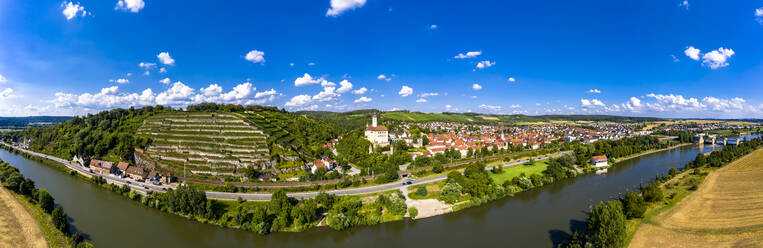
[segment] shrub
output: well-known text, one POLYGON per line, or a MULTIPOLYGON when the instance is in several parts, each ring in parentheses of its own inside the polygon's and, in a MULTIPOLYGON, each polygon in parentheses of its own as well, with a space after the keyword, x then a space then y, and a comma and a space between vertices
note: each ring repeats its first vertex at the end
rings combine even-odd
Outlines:
POLYGON ((642 196, 633 191, 626 192, 625 199, 622 200, 624 213, 628 218, 641 218, 646 210, 646 204, 642 196))
POLYGON ((54 202, 54 198, 49 194, 47 190, 43 189, 40 189, 37 194, 37 199, 38 203, 43 211, 50 214, 53 211, 55 203, 54 202))
POLYGON ((418 211, 416 207, 409 207, 408 210, 409 216, 413 219, 415 219, 417 217, 418 213, 418 211))
POLYGON ((418 187, 415 193, 415 194, 419 196, 424 197, 428 194, 428 192, 425 186, 420 186, 422 187, 418 187))
POLYGON ((68 235, 68 222, 67 217, 63 210, 60 206, 58 206, 53 210, 52 215, 52 220, 54 227, 55 227, 64 233, 68 235))
POLYGON ((444 169, 442 165, 436 165, 432 168, 432 172, 435 173, 441 173, 445 170, 444 169))
POLYGON ((440 200, 449 204, 452 204, 458 201, 463 191, 463 188, 457 183, 453 181, 448 181, 443 187, 440 193, 439 200, 440 200))
POLYGON ((657 182, 654 182, 646 187, 646 188, 642 189, 642 193, 643 197, 646 202, 655 202, 659 201, 663 199, 663 193, 657 182))

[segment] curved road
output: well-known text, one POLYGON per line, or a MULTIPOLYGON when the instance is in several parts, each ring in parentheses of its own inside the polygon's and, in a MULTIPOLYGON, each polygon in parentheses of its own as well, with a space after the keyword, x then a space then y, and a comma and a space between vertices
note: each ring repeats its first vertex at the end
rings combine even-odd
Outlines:
MULTIPOLYGON (((338 195, 349 195, 364 194, 403 188, 408 186, 424 184, 448 179, 446 175, 440 176, 418 180, 414 180, 406 178, 398 182, 388 184, 357 188, 342 189, 326 191, 326 193, 338 195)), ((144 194, 149 190, 159 192, 165 191, 165 188, 175 188, 170 185, 158 186, 134 181, 128 178, 122 178, 107 176, 104 179, 109 183, 113 183, 119 185, 128 184, 132 189, 144 194)), ((234 200, 240 197, 247 200, 269 200, 273 194, 253 193, 233 193, 206 191, 207 198, 226 200, 234 200)), ((7 146, 37 156, 52 160, 63 164, 79 173, 88 177, 96 176, 86 168, 66 160, 56 157, 13 146, 3 142, 1 143, 7 146)), ((311 198, 316 197, 319 192, 297 192, 295 193, 287 193, 288 197, 299 198, 311 198)), ((497 165, 485 167, 488 170, 498 166, 508 167, 522 164, 529 161, 529 158, 497 165)), ((533 159, 540 160, 551 158, 556 158, 572 152, 566 151, 550 155, 545 155, 533 159)))

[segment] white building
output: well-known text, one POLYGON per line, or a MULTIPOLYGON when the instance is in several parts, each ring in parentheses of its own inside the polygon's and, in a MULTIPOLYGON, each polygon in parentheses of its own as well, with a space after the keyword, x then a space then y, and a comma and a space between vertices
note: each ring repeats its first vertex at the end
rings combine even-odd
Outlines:
POLYGON ((608 160, 606 155, 602 155, 598 156, 593 156, 591 160, 591 163, 594 164, 595 167, 601 167, 608 166, 608 160))
POLYGON ((377 146, 384 146, 389 145, 389 133, 388 128, 382 125, 378 125, 376 113, 374 113, 372 117, 372 124, 367 126, 365 130, 365 138, 377 146))

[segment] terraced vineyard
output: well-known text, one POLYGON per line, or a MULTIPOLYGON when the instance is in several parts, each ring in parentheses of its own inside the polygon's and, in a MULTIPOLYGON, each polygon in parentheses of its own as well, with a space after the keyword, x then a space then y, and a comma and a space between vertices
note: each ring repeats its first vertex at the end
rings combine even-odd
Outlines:
POLYGON ((138 130, 137 134, 151 139, 152 141, 145 152, 149 157, 163 165, 169 166, 171 171, 181 171, 184 165, 189 170, 196 173, 223 174, 231 174, 236 168, 249 167, 265 169, 271 166, 270 157, 270 152, 266 143, 267 137, 261 130, 249 124, 240 118, 231 114, 202 112, 189 113, 185 112, 176 112, 152 116, 146 119, 138 130))

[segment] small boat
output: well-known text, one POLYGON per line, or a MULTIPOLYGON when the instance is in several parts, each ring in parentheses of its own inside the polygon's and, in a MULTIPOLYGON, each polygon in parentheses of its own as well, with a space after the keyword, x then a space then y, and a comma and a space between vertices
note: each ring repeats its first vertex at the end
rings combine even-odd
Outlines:
POLYGON ((595 173, 598 174, 596 175, 603 174, 607 173, 608 169, 606 168, 597 170, 596 171, 595 173))

